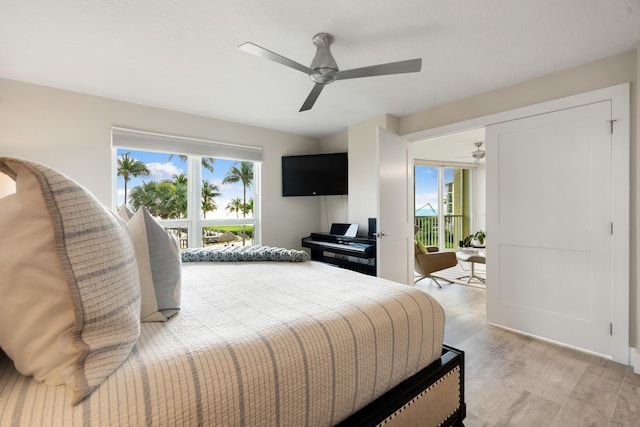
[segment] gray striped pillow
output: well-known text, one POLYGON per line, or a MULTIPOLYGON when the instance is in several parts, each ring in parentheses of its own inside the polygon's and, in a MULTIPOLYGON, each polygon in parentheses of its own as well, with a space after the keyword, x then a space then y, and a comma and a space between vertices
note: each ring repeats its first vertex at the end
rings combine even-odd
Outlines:
POLYGON ((127 224, 134 246, 140 275, 141 301, 141 322, 167 321, 179 312, 181 301, 180 295, 182 267, 178 241, 174 236, 166 231, 151 215, 143 205, 129 220, 127 224))
POLYGON ((19 372, 50 385, 66 384, 72 394, 72 403, 76 404, 86 397, 127 358, 139 336, 140 289, 137 265, 132 243, 123 222, 80 185, 58 172, 39 164, 22 160, 0 157, 0 171, 16 180, 16 192, 0 199, 0 236, 3 240, 0 250, 0 301, 4 302, 0 315, 0 346, 13 361, 19 372))

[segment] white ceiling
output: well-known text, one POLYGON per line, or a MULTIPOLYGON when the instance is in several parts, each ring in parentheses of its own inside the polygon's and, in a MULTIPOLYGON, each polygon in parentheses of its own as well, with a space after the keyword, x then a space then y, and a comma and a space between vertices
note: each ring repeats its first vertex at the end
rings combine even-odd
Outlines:
POLYGON ((343 130, 346 126, 385 113, 401 116, 633 49, 640 40, 640 0, 405 0, 383 1, 361 0, 326 0, 319 2, 292 0, 19 0, 0 0, 0 77, 51 86, 143 104, 319 137, 343 130), (331 48, 341 70, 420 57, 424 60, 421 73, 337 81, 325 89, 312 110, 297 112, 313 85, 305 74, 238 50, 236 46, 248 40, 308 66, 316 50, 310 40, 318 32, 331 32, 337 39, 331 48))
POLYGON ((485 138, 485 128, 448 135, 419 142, 414 145, 413 150, 414 158, 418 160, 422 160, 451 163, 484 163, 484 159, 476 161, 470 154, 478 149, 474 144, 477 142, 484 142, 480 149, 483 150, 487 149, 484 144, 485 138))

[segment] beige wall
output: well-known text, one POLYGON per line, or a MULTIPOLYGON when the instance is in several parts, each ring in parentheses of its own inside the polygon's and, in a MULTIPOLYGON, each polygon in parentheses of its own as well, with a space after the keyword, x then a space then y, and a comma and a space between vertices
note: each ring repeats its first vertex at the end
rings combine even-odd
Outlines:
POLYGON ((318 198, 282 198, 281 193, 281 155, 317 153, 320 147, 318 140, 297 135, 187 114, 8 80, 0 79, 0 156, 18 157, 36 161, 60 170, 82 184, 107 206, 113 207, 111 127, 115 126, 147 131, 237 144, 263 147, 261 210, 262 220, 262 243, 267 245, 299 248, 301 238, 318 229, 320 222, 318 198))
POLYGON ((632 51, 555 73, 505 88, 420 112, 400 118, 400 135, 416 135, 423 131, 543 102, 629 82, 631 83, 631 103, 630 107, 631 125, 630 164, 631 200, 630 285, 630 344, 636 348, 640 342, 640 329, 639 325, 640 299, 638 269, 640 262, 639 244, 640 240, 639 218, 640 212, 640 175, 637 170, 640 163, 640 142, 638 132, 638 123, 640 123, 640 113, 638 108, 640 73, 640 43, 637 49, 632 51))
POLYGON ((377 214, 377 204, 378 200, 377 187, 377 128, 381 127, 398 133, 398 117, 385 114, 348 127, 349 181, 348 217, 350 223, 359 224, 358 236, 366 237, 368 233, 368 218, 375 218, 377 214))
MULTIPOLYGON (((349 221, 348 214, 348 195, 340 195, 338 196, 324 196, 320 197, 320 228, 314 231, 329 232, 332 223, 346 223, 349 221)), ((343 131, 320 140, 321 152, 326 153, 348 152, 348 132, 346 128, 343 131)))

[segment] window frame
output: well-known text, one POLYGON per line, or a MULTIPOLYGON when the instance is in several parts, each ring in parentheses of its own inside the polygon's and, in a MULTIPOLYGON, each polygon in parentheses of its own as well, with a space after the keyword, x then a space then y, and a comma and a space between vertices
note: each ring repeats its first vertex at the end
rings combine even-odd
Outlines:
POLYGON ((187 218, 181 219, 157 219, 158 223, 165 228, 186 228, 188 237, 188 247, 203 247, 203 231, 205 226, 225 225, 253 225, 253 244, 258 246, 261 242, 260 201, 262 148, 248 146, 244 146, 184 137, 180 137, 113 127, 112 132, 112 175, 111 173, 114 211, 119 209, 117 195, 117 168, 118 150, 127 150, 144 151, 187 156, 188 197, 187 218), (254 203, 253 217, 247 218, 204 219, 201 205, 202 179, 202 157, 230 160, 239 162, 248 161, 253 163, 253 173, 254 177, 249 196, 253 197, 254 203))

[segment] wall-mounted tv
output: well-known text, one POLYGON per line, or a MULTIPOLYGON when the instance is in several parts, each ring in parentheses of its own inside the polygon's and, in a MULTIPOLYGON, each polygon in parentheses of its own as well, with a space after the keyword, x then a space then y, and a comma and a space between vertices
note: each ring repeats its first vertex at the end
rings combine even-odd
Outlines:
POLYGON ((328 154, 289 156, 282 156, 282 193, 284 197, 299 196, 344 195, 348 194, 348 166, 347 153, 334 153, 328 154))

